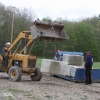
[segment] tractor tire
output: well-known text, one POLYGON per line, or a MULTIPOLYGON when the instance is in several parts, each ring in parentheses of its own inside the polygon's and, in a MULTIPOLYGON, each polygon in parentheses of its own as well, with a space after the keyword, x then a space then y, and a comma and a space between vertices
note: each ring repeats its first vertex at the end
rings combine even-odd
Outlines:
POLYGON ((9 77, 9 80, 13 82, 17 82, 21 80, 22 73, 19 67, 18 66, 14 66, 10 68, 8 73, 9 77))
POLYGON ((39 68, 35 68, 35 73, 34 71, 35 75, 31 75, 30 77, 32 80, 33 81, 40 81, 42 77, 42 71, 41 73, 39 68))

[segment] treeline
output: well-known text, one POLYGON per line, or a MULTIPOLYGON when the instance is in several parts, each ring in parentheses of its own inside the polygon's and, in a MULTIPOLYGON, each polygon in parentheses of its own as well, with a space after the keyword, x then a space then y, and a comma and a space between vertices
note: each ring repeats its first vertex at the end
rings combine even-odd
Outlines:
POLYGON ((30 30, 30 26, 31 26, 36 16, 35 12, 33 10, 25 8, 23 9, 19 9, 15 7, 9 6, 7 7, 0 3, 0 49, 2 49, 2 48, 6 42, 10 41, 11 32, 12 26, 12 18, 14 14, 14 25, 13 40, 14 40, 19 33, 21 31, 26 30, 30 30))
MULTIPOLYGON (((100 61, 100 22, 98 16, 95 16, 91 18, 85 18, 81 20, 74 22, 76 21, 71 21, 59 18, 58 18, 54 21, 59 22, 59 21, 62 22, 65 26, 64 31, 69 35, 70 39, 66 41, 60 42, 54 41, 56 42, 46 42, 36 41, 34 47, 33 45, 32 54, 33 52, 36 56, 43 57, 54 57, 54 55, 58 48, 62 50, 63 51, 70 51, 83 52, 85 56, 85 52, 89 50, 91 51, 94 57, 95 61, 100 61)), ((31 25, 36 17, 36 16, 35 12, 30 9, 21 9, 21 10, 17 8, 11 6, 9 7, 5 7, 4 5, 0 4, 0 48, 2 51, 2 48, 6 42, 10 41, 10 37, 11 29, 12 17, 14 13, 14 30, 13 41, 19 33, 20 31, 25 30, 29 30, 31 25)), ((48 17, 47 18, 43 18, 44 21, 51 20, 51 21, 53 20, 48 17)))

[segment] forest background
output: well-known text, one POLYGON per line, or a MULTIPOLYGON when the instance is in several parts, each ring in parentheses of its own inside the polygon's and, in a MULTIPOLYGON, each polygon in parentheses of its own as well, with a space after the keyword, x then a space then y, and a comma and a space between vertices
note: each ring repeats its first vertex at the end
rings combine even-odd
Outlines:
MULTIPOLYGON (((65 25, 64 30, 66 33, 66 34, 71 38, 66 41, 62 41, 56 42, 58 41, 52 42, 40 41, 36 41, 33 47, 32 52, 32 53, 38 57, 51 58, 53 58, 57 50, 57 49, 61 49, 61 51, 79 52, 83 52, 85 57, 85 52, 89 50, 90 51, 91 51, 94 57, 94 59, 96 62, 100 62, 100 23, 99 16, 95 16, 91 18, 81 18, 76 21, 70 21, 66 19, 58 18, 56 20, 52 20, 49 16, 41 20, 46 21, 50 20, 54 22, 61 22, 65 25)), ((4 5, 0 3, 0 53, 2 52, 2 48, 5 44, 6 42, 10 41, 11 29, 12 21, 12 17, 14 13, 14 24, 13 41, 14 41, 20 32, 24 30, 30 30, 30 28, 32 24, 36 18, 36 12, 35 14, 34 10, 25 8, 21 9, 11 6, 4 6, 4 5)))

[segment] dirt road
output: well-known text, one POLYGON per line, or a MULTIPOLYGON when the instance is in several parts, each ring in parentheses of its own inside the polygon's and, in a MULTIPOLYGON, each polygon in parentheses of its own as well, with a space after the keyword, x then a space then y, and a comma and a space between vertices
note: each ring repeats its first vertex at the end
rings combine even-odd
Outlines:
POLYGON ((22 76, 22 78, 20 82, 13 82, 9 81, 8 76, 8 75, 4 73, 0 73, 0 100, 100 100, 100 83, 94 83, 91 85, 83 85, 83 83, 76 83, 72 82, 62 79, 56 77, 52 77, 48 74, 46 74, 44 73, 42 78, 41 81, 31 81, 31 80, 29 76, 22 76))

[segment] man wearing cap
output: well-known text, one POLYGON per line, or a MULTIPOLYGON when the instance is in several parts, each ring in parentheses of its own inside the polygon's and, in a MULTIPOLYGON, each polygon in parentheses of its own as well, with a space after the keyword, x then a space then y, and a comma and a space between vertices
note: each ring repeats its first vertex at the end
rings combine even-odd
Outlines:
POLYGON ((4 60, 4 64, 6 68, 8 65, 8 57, 5 56, 5 55, 7 52, 7 50, 10 46, 10 42, 7 42, 3 48, 2 49, 2 55, 4 60))
POLYGON ((87 55, 85 64, 84 69, 85 69, 86 81, 85 80, 86 85, 91 84, 91 74, 93 62, 93 57, 91 53, 91 51, 87 51, 86 53, 87 55))

